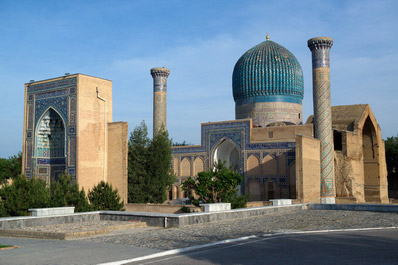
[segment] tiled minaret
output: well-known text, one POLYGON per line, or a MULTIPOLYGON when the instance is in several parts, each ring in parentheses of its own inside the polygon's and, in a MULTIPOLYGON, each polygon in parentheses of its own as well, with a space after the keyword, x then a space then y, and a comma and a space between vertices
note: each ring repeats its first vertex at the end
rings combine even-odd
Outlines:
POLYGON ((162 68, 151 68, 151 74, 153 78, 154 82, 153 89, 154 100, 153 109, 153 136, 163 127, 166 131, 167 125, 167 94, 167 79, 170 73, 169 69, 161 67, 162 68))
POLYGON ((329 53, 330 49, 333 44, 333 39, 328 37, 320 37, 308 40, 308 46, 312 53, 313 91, 314 113, 314 117, 315 137, 320 140, 321 178, 321 203, 335 203, 335 188, 334 165, 333 136, 332 131, 331 108, 330 81, 330 74, 329 53))

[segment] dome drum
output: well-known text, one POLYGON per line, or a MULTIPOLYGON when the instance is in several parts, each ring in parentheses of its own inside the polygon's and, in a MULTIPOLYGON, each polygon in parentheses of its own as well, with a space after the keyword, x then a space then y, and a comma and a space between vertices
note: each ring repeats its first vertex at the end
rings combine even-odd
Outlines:
POLYGON ((300 124, 302 121, 302 105, 297 103, 277 102, 259 102, 255 103, 251 103, 239 105, 236 105, 235 111, 236 119, 242 119, 251 118, 254 125, 257 126, 266 127, 268 124, 278 122, 284 122, 296 124, 300 124))

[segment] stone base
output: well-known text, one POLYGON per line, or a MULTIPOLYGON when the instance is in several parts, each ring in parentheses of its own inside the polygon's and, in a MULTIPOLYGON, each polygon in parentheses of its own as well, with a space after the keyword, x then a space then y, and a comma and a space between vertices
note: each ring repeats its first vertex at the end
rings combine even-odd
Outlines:
POLYGON ((231 203, 211 203, 209 204, 200 204, 201 208, 202 206, 204 210, 204 212, 215 212, 231 210, 231 203))
POLYGON ((337 198, 334 197, 321 197, 321 204, 334 204, 336 203, 335 199, 337 198))
POLYGON ((273 206, 277 206, 290 205, 292 204, 292 200, 290 199, 271 199, 273 200, 269 200, 271 201, 273 206))

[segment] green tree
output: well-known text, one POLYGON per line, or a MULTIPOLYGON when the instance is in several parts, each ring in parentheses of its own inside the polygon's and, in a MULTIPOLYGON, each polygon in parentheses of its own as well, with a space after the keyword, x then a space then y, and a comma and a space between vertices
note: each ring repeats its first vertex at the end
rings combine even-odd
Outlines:
POLYGON ((386 141, 385 142, 386 155, 387 169, 389 174, 396 173, 398 170, 398 134, 396 137, 392 136, 393 137, 388 137, 386 141))
POLYGON ((136 127, 130 135, 128 146, 128 201, 132 203, 144 203, 148 201, 146 189, 148 176, 147 168, 148 148, 150 141, 148 137, 148 130, 146 125, 143 120, 140 125, 136 127))
POLYGON ((91 209, 84 190, 83 189, 79 191, 79 188, 77 182, 73 183, 71 176, 64 174, 58 178, 58 181, 52 181, 50 186, 51 198, 51 206, 54 207, 75 206, 75 212, 83 212, 90 211, 91 209))
POLYGON ((188 146, 193 144, 188 143, 187 144, 185 140, 182 142, 175 142, 171 145, 174 146, 188 146))
POLYGON ((198 173, 197 179, 190 177, 182 183, 184 190, 188 191, 189 196, 191 200, 194 204, 198 205, 199 201, 203 201, 205 203, 228 202, 232 199, 236 199, 236 186, 240 184, 242 177, 239 173, 232 169, 228 169, 220 160, 215 165, 215 167, 211 170, 198 173), (193 190, 199 198, 195 199, 193 195, 193 190))
POLYGON ((5 182, 7 179, 11 179, 16 177, 20 175, 21 174, 22 164, 22 153, 20 152, 19 151, 18 155, 9 157, 8 159, 2 158, 0 158, 0 184, 5 182))
POLYGON ((88 192, 88 197, 92 206, 93 210, 113 210, 117 211, 124 210, 124 201, 120 202, 120 197, 116 188, 114 191, 111 185, 103 181, 101 181, 98 185, 94 186, 93 189, 88 192))
POLYGON ((28 215, 28 208, 43 208, 50 207, 51 203, 50 200, 51 196, 49 188, 46 186, 46 182, 41 179, 32 178, 28 181, 25 176, 19 175, 13 179, 12 184, 5 184, 0 190, 0 197, 4 206, 4 210, 8 216, 23 216, 28 215))
POLYGON ((150 185, 147 188, 151 197, 150 198, 150 202, 159 203, 163 203, 167 198, 167 191, 169 186, 175 182, 175 176, 171 172, 170 166, 172 157, 171 142, 168 135, 168 132, 162 128, 155 135, 150 144, 148 150, 148 163, 147 168, 149 175, 148 184, 150 185))
POLYGON ((144 121, 140 125, 134 129, 130 136, 129 142, 128 167, 128 201, 131 203, 161 203, 165 201, 167 188, 174 182, 175 178, 170 172, 171 156, 171 141, 168 137, 168 133, 163 128, 157 133, 151 141, 148 137, 148 131, 144 121))

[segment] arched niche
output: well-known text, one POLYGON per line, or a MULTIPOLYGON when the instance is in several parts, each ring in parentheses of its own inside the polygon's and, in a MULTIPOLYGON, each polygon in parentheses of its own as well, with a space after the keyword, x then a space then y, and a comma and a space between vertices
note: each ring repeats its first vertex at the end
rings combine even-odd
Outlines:
POLYGON ((261 199, 261 185, 259 181, 255 179, 253 179, 249 181, 248 185, 248 189, 250 196, 249 200, 252 201, 260 201, 261 199))
POLYGON ((259 176, 261 173, 260 166, 260 162, 258 158, 254 155, 250 155, 248 159, 247 160, 247 166, 246 175, 249 176, 259 176))
POLYGON ((277 161, 272 156, 268 154, 263 158, 262 165, 262 169, 263 175, 277 175, 277 161))
POLYGON ((375 189, 376 186, 380 185, 380 168, 378 159, 379 155, 379 147, 377 143, 377 139, 376 130, 372 121, 369 116, 365 122, 363 127, 362 134, 363 159, 364 171, 364 187, 365 201, 373 201, 379 199, 380 192, 379 189, 375 189))
POLYGON ((194 160, 194 176, 197 176, 198 173, 204 171, 204 162, 202 158, 198 157, 194 160))
POLYGON ((37 162, 35 175, 44 179, 49 183, 53 179, 57 180, 59 176, 63 174, 66 168, 66 140, 65 123, 59 113, 52 108, 49 108, 40 118, 36 126, 35 133, 34 158, 41 163, 37 162))
POLYGON ((269 200, 278 198, 277 197, 276 190, 276 185, 274 181, 273 180, 269 180, 265 182, 263 188, 264 186, 264 194, 265 200, 269 200))
POLYGON ((65 158, 65 126, 62 118, 54 109, 50 108, 44 113, 38 122, 36 129, 35 138, 35 149, 34 156, 37 158, 65 158))
POLYGON ((235 144, 229 139, 223 139, 216 147, 214 150, 213 155, 213 162, 215 163, 219 161, 225 162, 225 166, 229 168, 230 167, 231 167, 236 170, 239 171, 240 167, 240 155, 238 150, 235 144))
POLYGON ((186 176, 191 176, 191 162, 189 158, 184 158, 181 163, 181 176, 188 177, 186 176))

